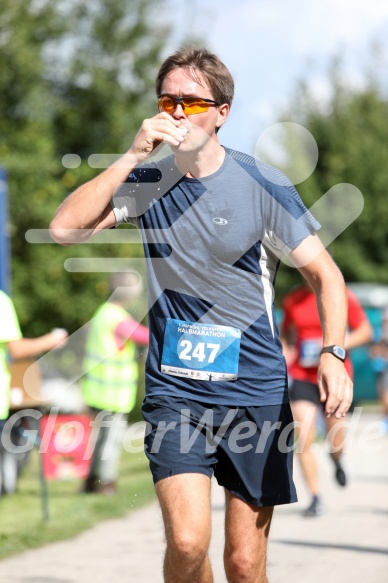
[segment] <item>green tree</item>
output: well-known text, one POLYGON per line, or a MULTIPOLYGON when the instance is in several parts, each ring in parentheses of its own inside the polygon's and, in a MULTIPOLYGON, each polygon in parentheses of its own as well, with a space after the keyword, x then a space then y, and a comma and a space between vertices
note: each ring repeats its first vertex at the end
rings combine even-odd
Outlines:
POLYGON ((141 255, 141 245, 133 246, 99 244, 62 248, 56 245, 27 243, 25 233, 31 229, 47 229, 57 207, 69 192, 96 174, 86 161, 92 153, 120 154, 128 148, 143 118, 155 114, 154 80, 168 31, 161 21, 162 0, 97 0, 91 3, 84 0, 1 0, 0 32, 0 114, 2 121, 0 140, 0 164, 6 168, 9 178, 11 221, 12 276, 12 293, 25 335, 41 334, 53 326, 64 325, 71 333, 88 321, 94 310, 107 294, 107 278, 105 273, 66 273, 63 262, 69 257, 126 257, 141 255), (69 153, 79 155, 83 163, 77 168, 64 168, 61 157, 69 153))
MULTIPOLYGON (((388 214, 386 187, 388 180, 388 125, 386 121, 388 113, 388 100, 380 84, 376 79, 366 76, 364 88, 360 89, 349 88, 341 78, 340 70, 335 69, 331 76, 332 96, 329 102, 324 104, 313 97, 306 83, 302 83, 283 120, 299 123, 310 132, 318 144, 319 156, 316 168, 310 177, 297 187, 308 208, 331 188, 338 183, 350 183, 360 190, 364 199, 364 207, 360 216, 327 248, 343 272, 346 282, 372 282, 388 284, 388 232, 387 228, 388 214)), ((295 270, 282 266, 277 282, 279 299, 301 279, 295 270)))

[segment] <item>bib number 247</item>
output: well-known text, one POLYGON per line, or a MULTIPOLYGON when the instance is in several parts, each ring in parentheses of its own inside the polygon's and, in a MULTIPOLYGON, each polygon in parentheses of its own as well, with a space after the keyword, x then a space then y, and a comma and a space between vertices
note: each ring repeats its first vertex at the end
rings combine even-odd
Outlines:
POLYGON ((171 319, 167 319, 163 345, 161 368, 162 372, 173 376, 188 377, 196 380, 229 381, 237 379, 241 332, 239 329, 224 325, 206 324, 171 319))

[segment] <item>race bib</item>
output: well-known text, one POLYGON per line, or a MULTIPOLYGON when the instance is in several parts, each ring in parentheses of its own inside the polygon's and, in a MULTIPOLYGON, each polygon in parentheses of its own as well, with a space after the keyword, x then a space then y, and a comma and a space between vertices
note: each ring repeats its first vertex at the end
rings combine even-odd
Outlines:
POLYGON ((198 380, 217 381, 229 381, 236 380, 238 376, 238 368, 241 333, 239 329, 227 326, 189 322, 167 318, 163 345, 161 371, 166 374, 198 380))
POLYGON ((322 338, 314 339, 303 340, 300 345, 299 365, 304 368, 318 367, 320 359, 320 352, 322 348, 322 338))

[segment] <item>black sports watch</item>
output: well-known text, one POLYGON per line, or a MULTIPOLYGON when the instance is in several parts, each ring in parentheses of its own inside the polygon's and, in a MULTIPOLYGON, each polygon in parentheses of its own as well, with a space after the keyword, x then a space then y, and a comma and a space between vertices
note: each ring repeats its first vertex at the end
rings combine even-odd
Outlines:
POLYGON ((346 353, 345 349, 337 345, 330 345, 332 346, 323 347, 321 351, 321 354, 326 353, 330 353, 332 354, 343 362, 345 361, 346 357, 346 353))

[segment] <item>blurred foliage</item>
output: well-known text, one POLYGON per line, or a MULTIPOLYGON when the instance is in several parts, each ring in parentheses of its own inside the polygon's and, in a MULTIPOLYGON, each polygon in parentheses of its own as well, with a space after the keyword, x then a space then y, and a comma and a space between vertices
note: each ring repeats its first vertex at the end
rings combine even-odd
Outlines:
MULTIPOLYGON (((311 207, 319 198, 335 185, 342 183, 352 184, 360 190, 364 199, 364 208, 359 217, 327 248, 343 272, 346 282, 372 282, 388 284, 388 209, 386 187, 388 180, 388 126, 386 122, 388 114, 388 99, 382 88, 382 84, 371 75, 366 75, 365 84, 362 89, 349 88, 342 79, 340 67, 337 63, 330 75, 332 97, 324 104, 313 97, 307 83, 302 83, 292 101, 288 112, 283 116, 284 120, 300 124, 310 132, 317 142, 319 153, 318 163, 312 175, 297 187, 307 207, 311 207)), ((297 270, 282 266, 277 279, 277 297, 278 301, 294 285, 301 281, 297 270)))
POLYGON ((97 171, 90 168, 86 160, 91 153, 121 153, 127 150, 142 120, 156 113, 154 82, 168 31, 161 20, 162 0, 20 0, 1 0, 0 24, 0 115, 2 122, 0 141, 0 164, 6 169, 9 179, 12 264, 12 294, 23 332, 27 336, 39 335, 53 327, 62 326, 73 332, 88 321, 96 308, 108 296, 107 275, 103 273, 68 273, 63 266, 67 257, 142 257, 142 245, 96 244, 63 248, 57 245, 27 243, 25 233, 30 229, 47 229, 59 204, 76 187, 96 175, 97 171), (62 156, 69 153, 80 155, 82 161, 81 166, 73 169, 63 168, 62 156))
MULTIPOLYGON (((142 257, 141 245, 97 244, 62 248, 57 245, 27 243, 25 233, 30 229, 47 229, 56 209, 67 194, 97 174, 86 162, 91 153, 122 153, 128 148, 143 118, 155 114, 154 80, 168 33, 162 17, 163 0, 1 0, 0 22, 0 113, 2 124, 0 139, 0 163, 8 172, 10 197, 12 266, 12 293, 24 335, 31 336, 41 334, 56 326, 64 326, 72 333, 89 321, 96 308, 108 295, 107 275, 103 273, 68 273, 63 266, 69 257, 142 257), (79 168, 63 168, 62 156, 69 153, 80 155, 82 162, 79 168)), ((312 96, 307 83, 302 83, 282 119, 299 123, 310 131, 318 144, 319 158, 315 172, 297 188, 309 207, 334 185, 347 181, 359 188, 365 200, 364 212, 328 247, 348 281, 371 281, 388 283, 388 246, 386 225, 388 217, 385 188, 387 182, 388 126, 386 122, 388 101, 373 75, 366 75, 366 86, 357 90, 347 87, 338 69, 331 74, 332 98, 323 104, 312 96)), ((277 279, 277 300, 301 279, 296 271, 282 266, 277 279)))

